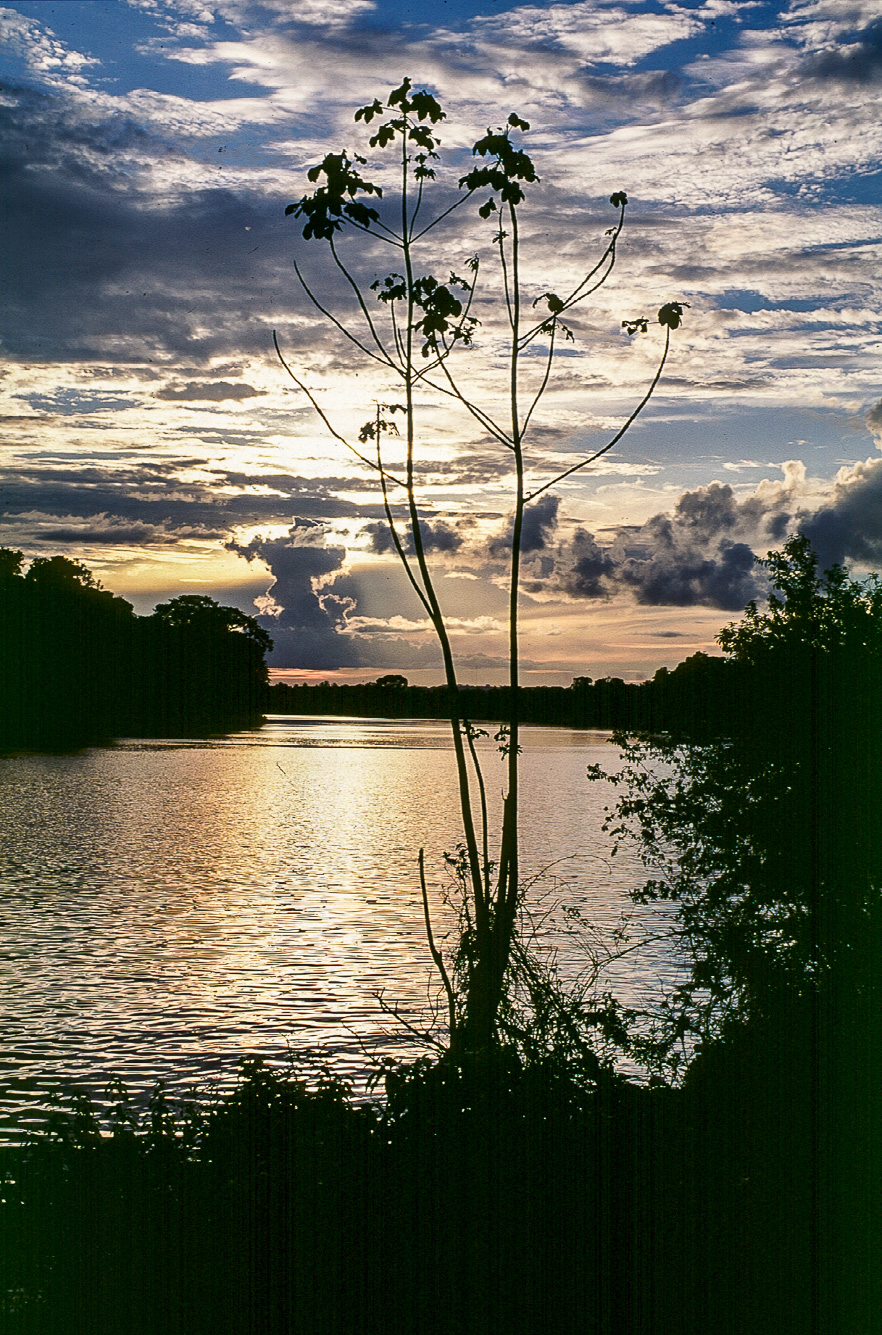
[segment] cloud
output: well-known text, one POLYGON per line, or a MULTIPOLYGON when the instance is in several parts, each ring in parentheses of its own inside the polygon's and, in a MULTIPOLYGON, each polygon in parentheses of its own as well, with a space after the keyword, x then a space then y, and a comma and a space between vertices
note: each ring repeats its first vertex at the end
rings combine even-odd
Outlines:
MULTIPOLYGON (((4 532, 41 534, 39 540, 168 547, 171 535, 239 533, 243 556, 255 527, 344 518, 381 553, 390 551, 380 505, 305 431, 298 399, 264 392, 274 326, 346 434, 358 400, 386 397, 367 373, 343 381, 355 358, 296 295, 289 265, 298 238, 281 207, 304 190, 304 170, 353 138, 352 109, 409 73, 438 92, 451 116, 442 129, 452 180, 474 134, 515 106, 534 124, 526 143, 543 177, 523 212, 524 267, 535 292, 575 273, 590 235, 602 236, 610 190, 625 186, 632 200, 615 286, 594 298, 531 440, 536 477, 550 476, 617 413, 651 359, 634 341, 623 373, 611 360, 621 317, 679 296, 693 303, 651 410, 660 432, 633 437, 655 462, 615 466, 649 472, 672 463, 669 442, 683 419, 685 460, 699 410, 726 419, 718 439, 698 443, 687 473, 670 471, 666 485, 719 475, 739 406, 849 413, 869 401, 873 347, 878 338, 877 201, 872 192, 882 139, 877 105, 881 25, 875 0, 790 0, 773 21, 758 4, 714 0, 694 6, 603 0, 518 5, 469 19, 421 11, 407 24, 368 0, 135 0, 139 29, 159 32, 125 71, 160 84, 126 93, 38 21, 4 9, 7 44, 26 64, 29 87, 7 90, 0 100, 0 181, 9 228, 4 356, 23 365, 7 385, 10 402, 45 406, 61 423, 44 434, 68 454, 14 460, 1 493, 15 520, 4 532), (118 459, 102 464, 87 442, 117 426, 118 459), (132 460, 169 444, 193 454, 150 469, 132 460), (126 382, 85 378, 123 364, 139 368, 126 382), (212 431, 195 429, 203 414, 182 411, 188 404, 212 407, 212 431), (271 461, 299 451, 298 476, 271 461), (179 73, 182 95, 162 92, 179 73)), ((530 508, 524 535, 524 586, 530 595, 589 602, 613 594, 651 606, 733 606, 752 585, 748 557, 803 525, 829 556, 868 561, 876 549, 877 475, 869 464, 842 476, 821 508, 785 480, 746 498, 742 488, 694 487, 675 505, 639 503, 643 525, 569 525, 550 496, 530 508)), ((290 655, 360 662, 393 642, 380 629, 358 636, 342 542, 302 524, 265 547, 280 611, 271 625, 290 655)), ((503 529, 480 554, 481 579, 495 577, 511 531, 501 520, 510 457, 458 432, 453 413, 435 406, 426 493, 446 518, 431 516, 423 535, 441 573, 475 559, 474 533, 503 529), (480 506, 479 531, 447 518, 457 495, 480 506)), ((494 406, 498 327, 482 308, 475 399, 494 406)), ((429 235, 431 261, 466 258, 466 207, 429 235)), ((631 506, 635 491, 600 492, 589 474, 566 488, 576 514, 598 513, 593 503, 631 506)), ((743 424, 730 471, 790 450, 743 424)), ((342 314, 346 282, 333 270, 320 294, 342 314)), ((400 652, 418 658, 425 646, 400 639, 400 652)), ((865 418, 882 434, 882 401, 865 418)), ((803 419, 781 441, 813 434, 803 419)), ((367 562, 387 580, 392 562, 367 562)), ((361 250, 370 282, 376 256, 361 250)))
POLYGON ((861 31, 851 34, 856 40, 830 45, 808 57, 802 65, 802 73, 809 77, 849 84, 866 84, 882 79, 882 18, 877 18, 861 31))
POLYGON ((559 586, 570 596, 594 599, 608 596, 609 582, 616 574, 616 562, 609 552, 601 549, 593 535, 580 527, 576 531, 568 550, 566 566, 559 574, 559 586))
POLYGON ((173 529, 140 522, 125 523, 103 514, 92 516, 93 522, 80 522, 57 527, 41 526, 38 531, 41 542, 79 546, 102 545, 138 546, 175 545, 185 539, 192 538, 207 542, 225 536, 223 529, 209 529, 192 525, 183 526, 173 529))
POLYGON ((90 66, 100 65, 100 60, 69 49, 59 38, 53 30, 36 19, 30 18, 13 9, 3 7, 0 11, 0 40, 7 49, 23 60, 31 74, 49 85, 67 86, 71 84, 84 86, 88 83, 84 73, 90 66))
POLYGON ((270 539, 258 536, 245 546, 233 541, 226 544, 227 549, 249 561, 260 559, 268 566, 274 578, 267 592, 268 603, 274 606, 273 617, 280 627, 314 632, 339 629, 342 620, 338 609, 324 601, 319 591, 321 585, 332 573, 341 569, 346 556, 346 548, 324 546, 324 526, 313 521, 298 519, 284 538, 270 539))
POLYGON ((264 393, 247 384, 222 381, 201 383, 190 381, 183 385, 169 386, 157 392, 156 397, 163 400, 182 401, 212 401, 217 402, 230 400, 239 401, 260 395, 264 393))
POLYGON ((630 589, 639 605, 650 606, 704 606, 734 612, 767 592, 767 581, 754 560, 795 530, 809 537, 822 569, 849 561, 882 568, 882 459, 873 459, 841 469, 828 504, 809 509, 804 465, 794 460, 783 465, 784 477, 780 482, 762 482, 752 494, 739 500, 730 485, 717 482, 682 494, 671 513, 657 513, 639 527, 619 527, 604 545, 582 527, 557 549, 553 584, 571 598, 605 599, 617 590, 630 589))
MULTIPOLYGON (((521 554, 527 556, 547 550, 556 526, 560 501, 559 497, 546 493, 542 498, 527 507, 524 516, 521 537, 521 554)), ((490 556, 494 559, 505 559, 511 550, 514 520, 512 516, 503 532, 490 538, 487 545, 490 556)))
MULTIPOLYGON (((599 64, 631 65, 672 43, 693 35, 703 28, 703 19, 678 6, 663 13, 635 12, 628 4, 598 2, 594 0, 577 0, 573 3, 544 6, 524 5, 507 10, 504 14, 476 18, 473 29, 482 48, 503 49, 503 58, 513 48, 519 50, 522 56, 536 60, 543 51, 556 50, 575 57, 579 63, 595 66, 599 64)), ((529 78, 529 65, 524 74, 529 78)))
MULTIPOLYGON (((420 532, 424 551, 451 552, 459 550, 463 542, 462 536, 452 527, 442 520, 430 521, 422 519, 420 523, 420 532)), ((364 526, 359 533, 370 538, 370 550, 376 554, 394 553, 396 549, 387 521, 375 521, 364 526)), ((412 533, 402 534, 399 526, 399 535, 402 539, 404 550, 409 554, 413 554, 414 548, 412 533)))
POLYGON ((874 406, 869 409, 865 416, 865 420, 871 431, 882 436, 882 398, 874 406))
POLYGON ((790 462, 782 482, 761 484, 753 494, 739 501, 730 485, 717 482, 682 494, 671 513, 658 513, 636 528, 618 527, 611 542, 602 546, 594 535, 579 527, 569 543, 562 544, 556 559, 555 582, 570 597, 594 599, 609 597, 615 589, 628 589, 642 606, 705 606, 730 611, 741 610, 748 601, 763 594, 766 582, 754 562, 754 547, 768 547, 784 536, 791 521, 797 493, 804 480, 804 467, 790 462))
POLYGON ((374 0, 297 0, 296 6, 292 6, 289 0, 260 0, 260 3, 234 4, 229 6, 230 16, 243 17, 251 22, 263 11, 279 21, 287 23, 293 22, 325 30, 347 27, 360 17, 377 9, 374 0))
POLYGON ((634 591, 638 603, 653 606, 703 606, 738 611, 762 592, 763 583, 756 573, 753 549, 746 544, 722 539, 711 554, 704 554, 697 548, 681 542, 672 533, 661 540, 657 548, 647 557, 630 557, 622 563, 617 573, 619 580, 634 591))
POLYGON ((799 531, 808 537, 818 558, 819 567, 823 570, 850 560, 869 566, 882 567, 882 460, 874 459, 841 471, 833 492, 831 502, 814 513, 800 519, 799 531))
POLYGON ((4 246, 5 354, 39 364, 47 361, 121 363, 202 363, 218 357, 267 356, 271 335, 259 313, 283 263, 279 207, 268 209, 259 191, 243 194, 215 182, 191 184, 167 179, 170 163, 185 176, 187 160, 167 143, 127 119, 99 113, 60 95, 13 88, 0 104, 0 188, 3 194, 6 231, 4 246), (165 174, 154 181, 151 171, 161 163, 165 174))
POLYGON ((325 530, 322 524, 298 518, 283 538, 271 539, 258 536, 245 546, 234 541, 226 544, 227 549, 249 561, 259 559, 269 567, 274 579, 265 596, 257 603, 263 610, 258 619, 273 635, 274 649, 268 659, 270 666, 330 669, 362 665, 363 659, 356 644, 345 629, 345 612, 353 609, 353 602, 323 591, 330 576, 342 569, 346 556, 346 548, 324 546, 325 530))
POLYGON ((36 526, 69 530, 78 522, 94 526, 95 516, 104 516, 101 527, 143 525, 165 545, 168 533, 188 534, 195 531, 229 539, 235 530, 260 524, 290 524, 292 513, 317 522, 351 518, 361 522, 379 510, 373 498, 365 506, 335 494, 344 484, 341 478, 307 478, 286 472, 250 474, 220 467, 199 456, 129 460, 112 452, 83 457, 70 450, 55 452, 41 450, 13 460, 4 470, 0 495, 0 522, 18 545, 28 545, 36 526))

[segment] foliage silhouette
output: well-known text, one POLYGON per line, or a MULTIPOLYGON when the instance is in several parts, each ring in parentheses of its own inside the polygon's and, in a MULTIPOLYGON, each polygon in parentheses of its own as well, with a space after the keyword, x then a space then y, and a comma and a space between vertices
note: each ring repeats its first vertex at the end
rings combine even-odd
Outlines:
MULTIPOLYGON (((369 161, 362 154, 329 154, 306 174, 314 189, 285 210, 301 222, 303 239, 322 242, 356 302, 355 325, 337 316, 311 289, 298 262, 293 266, 304 293, 331 327, 394 383, 403 403, 378 403, 355 444, 338 431, 312 389, 275 346, 283 366, 331 434, 377 476, 391 538, 398 557, 436 635, 443 662, 458 781, 464 864, 463 921, 470 923, 468 952, 459 951, 456 987, 451 976, 452 963, 433 944, 422 850, 419 865, 429 945, 447 997, 450 1048, 453 1053, 489 1049, 498 1039, 500 1009, 510 971, 522 888, 518 831, 519 753, 518 601, 525 512, 530 503, 613 448, 648 402, 663 371, 672 331, 681 323, 682 303, 667 303, 657 315, 666 337, 657 370, 640 403, 608 443, 555 476, 527 484, 527 444, 533 417, 548 386, 560 337, 572 337, 560 318, 598 290, 612 274, 628 197, 619 190, 609 198, 618 215, 595 262, 563 297, 550 290, 532 304, 548 308, 530 314, 521 273, 520 208, 539 177, 532 160, 513 136, 529 132, 529 124, 513 112, 505 126, 490 130, 473 145, 472 156, 482 160, 459 178, 459 194, 444 195, 435 213, 427 213, 441 167, 439 126, 446 116, 435 97, 406 79, 383 101, 378 98, 355 112, 355 120, 373 128, 369 148, 389 151, 398 183, 398 200, 387 206, 383 188, 368 178, 369 161), (425 508, 417 492, 417 452, 420 415, 426 395, 445 398, 463 410, 509 459, 513 486, 508 586, 509 707, 500 748, 506 763, 506 787, 499 838, 491 856, 484 802, 476 813, 474 791, 485 786, 458 680, 450 634, 424 543, 425 508), (507 371, 501 397, 507 406, 503 417, 462 384, 460 353, 473 347, 479 322, 473 312, 482 273, 480 255, 468 259, 466 278, 449 268, 446 280, 419 270, 424 250, 437 263, 440 224, 471 201, 479 201, 478 218, 494 218, 492 241, 500 290, 499 305, 507 371), (359 240, 373 269, 378 246, 394 250, 396 270, 369 283, 356 272, 343 245, 347 237, 359 240), (400 412, 403 458, 389 463, 400 412), (528 375, 536 345, 545 344, 537 376, 528 375), (371 313, 370 292, 381 308, 371 313)), ((623 321, 631 333, 649 322, 623 321)))
MULTIPOLYGON (((56 1114, 53 1134, 21 1149, 0 1149, 0 1319, 10 1335, 294 1335, 304 1332, 422 1335, 533 1335, 552 1326, 563 1335, 739 1335, 748 1331, 871 1330, 880 1287, 873 1232, 860 1224, 873 1195, 861 1187, 838 1206, 816 1198, 810 1158, 794 1129, 793 1099, 801 1093, 791 1075, 774 1098, 744 1098, 738 1085, 706 1081, 680 1090, 639 1088, 617 1079, 586 1090, 554 1059, 524 1064, 499 1051, 457 1065, 422 1060, 389 1074, 385 1104, 355 1103, 347 1086, 328 1072, 310 1074, 247 1062, 238 1087, 227 1095, 180 1102, 159 1087, 140 1105, 116 1082, 102 1111, 84 1094, 56 1114)), ((854 1185, 839 1164, 835 1187, 854 1185)), ((746 1088, 757 1092, 748 1067, 740 1068, 746 1088)))
POLYGON ((615 780, 626 789, 607 823, 617 840, 634 840, 653 877, 635 896, 640 900, 671 900, 693 965, 688 977, 668 999, 656 1041, 668 1057, 687 1037, 709 1043, 747 1023, 803 1031, 806 1044, 852 1052, 881 1038, 878 969, 882 939, 882 841, 878 838, 882 793, 882 588, 877 577, 856 581, 836 567, 820 576, 807 540, 798 536, 763 561, 776 587, 764 612, 751 603, 741 621, 720 632, 729 693, 739 704, 727 735, 697 740, 675 735, 620 738, 627 763, 615 780))
MULTIPOLYGON (((522 725, 674 732, 696 737, 729 732, 740 710, 736 677, 725 660, 698 652, 670 671, 663 667, 647 682, 626 682, 620 678, 591 679, 576 678, 570 687, 545 686, 517 688, 517 714, 522 725)), ((447 686, 424 687, 401 684, 391 688, 386 676, 374 682, 351 684, 328 682, 315 685, 276 683, 267 690, 267 708, 271 713, 328 714, 356 717, 423 718, 450 718, 447 686)), ((457 700, 464 717, 479 723, 508 724, 511 716, 509 686, 458 685, 457 700)))
POLYGON ((85 565, 61 556, 34 559, 22 576, 23 554, 0 548, 0 748, 64 751, 121 736, 197 735, 256 725, 266 705, 267 672, 263 658, 271 639, 253 619, 202 596, 186 595, 159 606, 151 617, 136 617, 131 604, 101 588, 85 565))

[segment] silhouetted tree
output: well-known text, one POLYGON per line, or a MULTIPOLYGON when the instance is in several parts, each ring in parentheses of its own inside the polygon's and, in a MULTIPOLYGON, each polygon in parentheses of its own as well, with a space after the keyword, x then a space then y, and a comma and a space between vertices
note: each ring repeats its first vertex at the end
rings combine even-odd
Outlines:
POLYGON ((61 556, 35 558, 22 575, 23 553, 0 548, 0 745, 6 748, 69 749, 124 735, 180 735, 254 725, 264 713, 267 679, 264 655, 272 641, 251 617, 201 596, 188 595, 160 606, 151 618, 136 618, 131 604, 103 589, 84 564, 61 556))
POLYGON ((634 897, 641 901, 668 900, 676 904, 677 923, 692 963, 689 975, 667 1000, 656 1037, 665 1052, 691 1034, 705 1041, 745 1023, 799 1026, 833 1043, 864 1031, 879 1036, 879 961, 882 948, 882 841, 879 836, 882 801, 882 585, 876 577, 855 581, 837 566, 820 576, 808 541, 798 536, 763 561, 775 588, 764 611, 751 603, 742 620, 719 633, 734 702, 728 737, 699 741, 678 737, 621 738, 627 763, 616 781, 626 789, 610 822, 616 838, 634 840, 653 877, 634 897))
POLYGON ((126 666, 131 660, 131 639, 135 629, 132 605, 101 588, 85 565, 61 556, 35 559, 22 576, 22 553, 5 551, 1 559, 6 578, 0 578, 0 689, 4 702, 0 738, 5 746, 65 748, 113 735, 126 666))
MULTIPOLYGON (((494 1045, 521 894, 518 812, 519 701, 518 688, 518 602, 525 512, 533 501, 613 448, 649 400, 663 369, 671 333, 681 323, 682 306, 674 301, 657 312, 666 337, 658 368, 642 400, 608 443, 555 476, 528 484, 526 443, 536 410, 548 385, 559 341, 572 337, 563 317, 605 283, 613 269, 628 200, 623 191, 609 197, 617 217, 597 258, 571 290, 549 291, 529 303, 523 288, 520 212, 527 188, 539 180, 534 163, 516 140, 530 125, 516 114, 475 142, 472 155, 480 161, 459 178, 459 195, 446 197, 432 214, 428 199, 440 163, 438 126, 446 116, 435 97, 405 80, 387 96, 357 110, 355 120, 374 127, 369 147, 390 152, 399 183, 398 201, 386 208, 383 188, 366 177, 367 159, 359 153, 330 153, 307 173, 314 190, 286 209, 301 221, 304 239, 325 242, 334 268, 355 298, 358 324, 352 328, 313 293, 297 263, 294 269, 305 293, 338 333, 396 384, 403 402, 377 402, 355 445, 339 432, 302 375, 289 366, 275 342, 283 366, 333 436, 377 475, 394 548, 437 638, 443 660, 459 790, 463 836, 462 919, 457 959, 445 961, 433 938, 421 851, 419 861, 428 942, 447 995, 451 1048, 483 1051, 494 1045), (483 777, 457 678, 449 630, 427 555, 424 514, 418 497, 416 459, 421 390, 448 398, 472 417, 482 438, 490 437, 510 462, 513 478, 508 604, 509 722, 497 737, 507 761, 507 788, 498 846, 491 853, 483 777), (465 275, 444 267, 441 279, 421 268, 423 252, 437 264, 440 224, 470 201, 479 202, 478 216, 492 221, 507 352, 506 416, 502 417, 461 384, 455 354, 472 346, 478 322, 472 311, 481 271, 479 254, 466 261, 465 275), (370 238, 369 261, 373 273, 377 248, 386 244, 394 254, 395 270, 368 283, 354 272, 340 242, 345 233, 370 238), (388 463, 390 439, 399 434, 399 413, 404 457, 397 466, 388 463), (404 496, 403 519, 392 509, 395 491, 404 496), (525 357, 540 368, 536 376, 525 374, 525 357), (472 810, 475 786, 479 811, 472 810)), ((647 318, 622 321, 629 335, 649 328, 647 318)))

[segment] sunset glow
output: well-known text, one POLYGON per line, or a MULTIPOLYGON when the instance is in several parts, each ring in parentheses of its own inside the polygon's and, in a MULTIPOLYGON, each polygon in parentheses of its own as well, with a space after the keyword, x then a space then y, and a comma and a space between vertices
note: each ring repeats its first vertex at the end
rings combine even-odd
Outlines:
MULTIPOLYGON (((676 300, 688 305, 657 394, 615 451, 533 503, 521 598, 523 682, 568 684, 574 675, 644 677, 701 649, 765 587, 751 561, 800 529, 810 535, 823 566, 843 561, 858 573, 882 567, 882 413, 879 364, 882 144, 880 23, 872 0, 793 0, 771 4, 723 0, 579 0, 554 4, 453 0, 429 23, 419 7, 365 0, 98 0, 0 6, 7 298, 0 347, 0 546, 80 560, 141 613, 177 593, 204 593, 259 617, 276 642, 269 664, 277 680, 368 679, 393 670, 420 684, 442 679, 432 633, 387 541, 374 479, 324 428, 275 357, 272 332, 339 432, 354 441, 377 399, 390 403, 399 390, 310 307, 293 274, 294 259, 329 309, 354 328, 361 317, 347 285, 284 207, 307 192, 306 171, 331 150, 369 151, 352 112, 409 76, 445 106, 437 198, 454 197, 474 139, 515 111, 531 123, 524 141, 541 177, 522 207, 525 293, 530 299, 575 282, 603 248, 612 191, 628 191, 628 217, 613 278, 578 312, 526 449, 534 485, 602 446, 641 399, 659 359, 660 329, 628 338, 621 323, 676 300)), ((499 682, 504 674, 505 566, 499 551, 510 508, 509 457, 465 414, 428 389, 418 414, 423 509, 432 534, 431 559, 464 682, 499 682)), ((444 278, 482 254, 475 348, 458 350, 457 372, 488 411, 505 396, 491 225, 470 202, 427 238, 425 264, 444 278)), ((358 235, 340 243, 368 286, 393 266, 378 242, 358 235)), ((380 153, 371 174, 393 197, 396 181, 380 153)))

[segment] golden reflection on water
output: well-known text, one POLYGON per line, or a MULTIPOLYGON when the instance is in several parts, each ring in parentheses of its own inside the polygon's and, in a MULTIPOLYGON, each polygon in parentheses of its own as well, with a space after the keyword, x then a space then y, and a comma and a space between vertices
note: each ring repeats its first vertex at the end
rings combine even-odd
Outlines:
MULTIPOLYGON (((274 719, 264 729, 210 742, 131 742, 70 756, 25 756, 0 759, 0 909, 4 946, 0 967, 0 1000, 5 1015, 0 1077, 23 1118, 38 1115, 49 1085, 72 1078, 99 1090, 112 1071, 139 1088, 161 1076, 179 1087, 212 1075, 228 1082, 242 1054, 280 1054, 288 1044, 330 1044, 339 1068, 352 1074, 365 1066, 358 1039, 394 1046, 375 996, 380 991, 415 1012, 424 1007, 430 975, 416 872, 416 851, 425 845, 436 918, 443 932, 444 853, 457 843, 456 788, 448 728, 433 721, 274 719)), ((599 828, 609 793, 584 778, 587 764, 616 759, 603 734, 527 729, 523 771, 523 838, 527 871, 556 862, 561 894, 611 929, 641 872, 624 860, 611 864, 599 828)), ((658 950, 618 971, 618 988, 628 997, 672 962, 658 950)), ((503 775, 499 756, 485 741, 488 797, 498 816, 503 775)))

